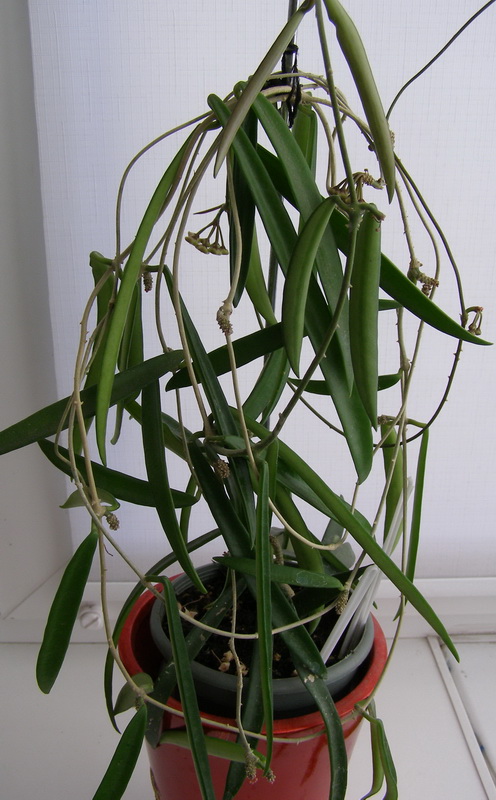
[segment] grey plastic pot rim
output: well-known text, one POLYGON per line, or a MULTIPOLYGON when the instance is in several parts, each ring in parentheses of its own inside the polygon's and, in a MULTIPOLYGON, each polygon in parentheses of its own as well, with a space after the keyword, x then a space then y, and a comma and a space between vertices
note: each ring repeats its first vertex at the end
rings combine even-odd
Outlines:
MULTIPOLYGON (((215 713, 227 713, 234 708, 237 688, 237 677, 208 667, 194 660, 191 666, 199 701, 204 700, 215 713)), ((328 667, 327 671, 326 684, 334 699, 342 695, 353 682, 358 672, 371 652, 374 636, 373 622, 371 616, 367 622, 361 639, 355 648, 339 661, 328 667)), ((275 716, 280 718, 307 713, 316 710, 312 700, 300 678, 296 677, 277 678, 272 681, 275 716)), ((166 661, 170 660, 172 656, 171 646, 163 627, 165 612, 165 604, 157 599, 154 603, 150 617, 150 628, 153 641, 166 661)), ((218 572, 219 566, 212 563, 199 568, 199 573, 204 581, 218 572)), ((178 595, 192 584, 186 576, 182 575, 174 580, 174 588, 178 595)), ((244 681, 246 685, 249 680, 248 676, 244 681)))

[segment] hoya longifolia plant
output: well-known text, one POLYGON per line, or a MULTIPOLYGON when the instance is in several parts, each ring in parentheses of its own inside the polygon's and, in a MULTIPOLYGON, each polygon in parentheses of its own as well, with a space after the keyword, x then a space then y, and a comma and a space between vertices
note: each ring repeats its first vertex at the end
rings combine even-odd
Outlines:
MULTIPOLYGON (((229 791, 239 787, 245 767, 252 778, 258 769, 271 778, 272 706, 271 683, 274 628, 287 644, 296 670, 322 713, 330 744, 333 799, 345 797, 346 759, 340 721, 323 680, 326 661, 354 648, 371 610, 379 580, 385 575, 399 590, 398 626, 408 600, 454 652, 450 637, 414 583, 429 429, 450 390, 462 343, 487 344, 480 336, 481 307, 466 307, 457 267, 437 220, 395 151, 392 135, 359 33, 338 0, 306 0, 293 13, 253 75, 237 84, 227 97, 209 96, 204 114, 159 136, 131 160, 118 191, 115 253, 89 256, 95 284, 83 315, 72 396, 35 416, 35 426, 22 423, 10 434, 14 448, 37 439, 48 458, 71 476, 76 488, 67 505, 84 505, 90 517, 90 532, 70 562, 52 607, 38 662, 38 682, 48 692, 60 669, 95 552, 100 563, 105 626, 109 647, 106 683, 109 712, 115 718, 110 685, 114 660, 129 683, 116 708, 127 708, 129 695, 139 706, 119 745, 137 755, 150 717, 156 722, 169 696, 157 697, 151 676, 129 677, 115 645, 127 612, 144 587, 160 596, 155 583, 162 582, 183 710, 203 798, 214 798, 207 765, 207 749, 189 667, 192 654, 181 633, 180 617, 192 626, 205 624, 178 608, 164 570, 176 563, 201 593, 205 590, 190 555, 217 539, 218 558, 234 581, 241 576, 256 599, 261 678, 248 690, 261 692, 256 715, 247 720, 241 710, 243 674, 236 651, 236 630, 230 633, 229 648, 239 681, 238 713, 233 727, 240 731, 228 780, 229 791), (408 403, 426 325, 457 343, 448 384, 431 419, 417 420, 408 403), (155 508, 166 537, 165 556, 145 573, 131 561, 119 543, 119 501, 155 508), (177 152, 164 167, 136 231, 124 231, 120 221, 129 172, 138 169, 143 155, 170 137, 177 141, 177 152), (109 618, 105 582, 109 549, 126 561, 138 581, 113 631, 109 618), (139 429, 146 474, 140 479, 108 467, 108 449, 131 429, 139 429), (195 250, 204 258, 202 270, 223 275, 222 293, 207 310, 189 302, 195 250), (401 270, 382 253, 381 233, 396 202, 408 252, 408 270, 401 270), (323 62, 320 74, 307 73, 296 57, 295 34, 302 21, 314 24, 323 62), (444 263, 454 269, 460 289, 460 324, 434 302, 444 263), (353 110, 335 83, 331 56, 336 40, 354 80, 362 108, 353 110), (323 452, 346 457, 355 474, 347 497, 326 479, 323 452), (432 275, 422 271, 407 218, 414 213, 424 225, 432 246, 432 275), (380 315, 389 315, 396 354, 394 371, 381 375, 380 315), (377 459, 383 466, 371 516, 360 511, 361 491, 377 459), (314 419, 304 455, 285 441, 291 426, 304 427, 314 419), (196 536, 189 521, 204 504, 216 526, 196 536), (310 635, 332 615, 335 621, 319 651, 310 635), (220 342, 208 350, 202 326, 208 315, 220 342), (363 139, 360 164, 354 164, 347 136, 363 139), (176 458, 188 466, 185 486, 174 486, 176 458), (417 463, 407 456, 408 443, 418 438, 417 463), (265 756, 253 744, 264 725, 265 756), (118 427, 110 429, 109 411, 115 407, 118 427), (242 314, 245 333, 236 334, 236 317, 242 314), (207 185, 211 203, 201 204, 207 185), (306 603, 293 599, 305 589, 306 603)), ((377 771, 374 787, 395 782, 387 747, 371 696, 357 711, 371 721, 377 771)), ((96 796, 125 786, 135 758, 123 760, 119 749, 96 796)))

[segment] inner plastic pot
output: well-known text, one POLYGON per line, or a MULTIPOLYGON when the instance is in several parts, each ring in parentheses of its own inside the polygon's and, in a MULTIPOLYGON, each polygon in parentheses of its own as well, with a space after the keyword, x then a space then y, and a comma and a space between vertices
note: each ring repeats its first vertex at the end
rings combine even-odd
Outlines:
MULTIPOLYGON (((234 674, 227 674, 194 661, 191 667, 200 706, 206 712, 228 716, 235 716, 237 679, 234 674)), ((349 652, 344 658, 328 667, 326 678, 326 684, 334 700, 338 699, 350 690, 360 679, 367 664, 367 660, 371 651, 374 638, 374 624, 370 617, 364 628, 363 634, 355 649, 349 652)), ((314 712, 316 708, 310 696, 299 677, 273 679, 272 684, 273 691, 274 717, 281 719, 314 712)), ((150 629, 153 640, 166 662, 172 658, 172 650, 170 642, 164 630, 165 606, 162 600, 157 599, 154 603, 150 617, 150 629)), ((192 586, 188 576, 182 575, 174 580, 174 588, 177 596, 192 586)), ((219 568, 215 563, 201 567, 198 571, 204 582, 218 574, 219 568)), ((249 676, 244 679, 245 690, 249 683, 249 676)))

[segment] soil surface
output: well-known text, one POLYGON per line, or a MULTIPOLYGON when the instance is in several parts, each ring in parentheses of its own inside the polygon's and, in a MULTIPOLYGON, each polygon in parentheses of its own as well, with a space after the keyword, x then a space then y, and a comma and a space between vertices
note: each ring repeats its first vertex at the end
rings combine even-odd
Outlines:
MULTIPOLYGON (((229 638, 213 634, 209 638, 203 650, 196 656, 195 661, 213 669, 236 675, 235 661, 229 648, 229 638)), ((214 599, 218 597, 224 585, 224 576, 221 572, 218 577, 206 581, 207 594, 200 596, 194 587, 182 593, 178 599, 182 610, 200 619, 214 599)), ((256 601, 246 588, 238 598, 236 617, 236 632, 241 633, 251 633, 256 631, 256 601)), ((275 634, 273 645, 273 678, 287 678, 295 675, 294 667, 287 647, 281 637, 275 634)), ((334 611, 330 611, 322 619, 312 637, 320 651, 337 619, 334 611)), ((253 640, 236 639, 236 652, 243 666, 243 673, 249 676, 253 640)), ((218 626, 222 630, 231 631, 232 621, 231 611, 218 626)), ((186 635, 191 627, 187 622, 182 623, 186 635)), ((328 662, 328 667, 333 661, 332 656, 328 662)), ((164 626, 167 634, 166 620, 164 626)))

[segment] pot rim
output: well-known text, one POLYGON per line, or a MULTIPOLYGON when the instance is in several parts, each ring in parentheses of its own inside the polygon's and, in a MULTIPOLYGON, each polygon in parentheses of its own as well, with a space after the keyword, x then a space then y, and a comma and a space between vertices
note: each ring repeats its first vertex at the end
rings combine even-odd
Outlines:
MULTIPOLYGON (((342 695, 358 671, 370 656, 374 635, 372 620, 368 619, 358 644, 342 658, 328 666, 325 681, 332 694, 342 695)), ((309 706, 308 694, 299 677, 287 677, 272 679, 272 689, 274 700, 274 714, 282 719, 288 706, 288 698, 293 698, 289 704, 290 717, 312 712, 303 710, 309 706)), ((202 688, 199 692, 199 701, 206 696, 204 690, 208 687, 208 695, 212 691, 220 693, 220 697, 235 697, 237 689, 237 677, 232 674, 219 672, 195 660, 192 664, 194 678, 202 688)), ((165 606, 157 599, 153 605, 150 617, 150 627, 153 640, 164 658, 168 660, 171 656, 170 642, 163 628, 165 606)), ((178 596, 191 582, 188 577, 184 573, 172 579, 178 596)), ((201 576, 205 580, 217 573, 220 567, 214 563, 208 563, 199 568, 201 576)), ((225 714, 224 710, 212 709, 212 713, 225 714)))

